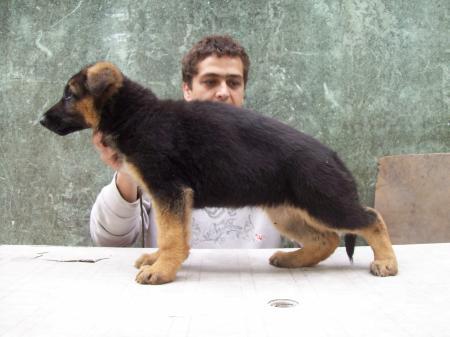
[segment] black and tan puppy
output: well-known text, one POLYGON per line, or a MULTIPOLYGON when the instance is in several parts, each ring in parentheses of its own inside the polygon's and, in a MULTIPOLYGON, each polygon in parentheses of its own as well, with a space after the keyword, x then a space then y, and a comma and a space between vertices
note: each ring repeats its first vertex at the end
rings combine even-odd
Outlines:
POLYGON ((136 278, 139 283, 159 284, 173 281, 179 268, 189 253, 189 224, 192 208, 260 206, 264 208, 278 230, 286 236, 302 243, 304 248, 291 252, 277 252, 270 259, 271 264, 281 267, 298 267, 315 265, 330 256, 339 244, 339 234, 361 235, 373 249, 375 258, 371 265, 371 273, 380 276, 396 275, 397 263, 384 221, 375 210, 362 207, 358 200, 356 185, 351 174, 334 152, 311 137, 275 120, 249 110, 214 102, 160 100, 149 90, 125 77, 115 65, 107 62, 100 62, 83 69, 69 80, 64 90, 63 98, 44 115, 41 124, 62 136, 88 127, 102 131, 106 143, 121 154, 125 167, 151 196, 157 217, 159 250, 152 254, 145 254, 135 262, 140 270, 136 278))

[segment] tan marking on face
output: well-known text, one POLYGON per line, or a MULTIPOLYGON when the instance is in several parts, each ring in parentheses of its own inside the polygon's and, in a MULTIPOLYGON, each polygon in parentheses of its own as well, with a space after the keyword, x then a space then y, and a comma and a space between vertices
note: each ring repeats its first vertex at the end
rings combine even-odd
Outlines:
POLYGON ((81 113, 87 125, 92 128, 97 128, 99 121, 99 114, 96 110, 94 106, 94 102, 92 97, 88 96, 88 97, 83 98, 75 102, 75 109, 81 113))
POLYGON ((77 96, 81 96, 80 89, 79 91, 79 86, 77 82, 73 80, 72 80, 68 83, 70 91, 71 92, 77 96))

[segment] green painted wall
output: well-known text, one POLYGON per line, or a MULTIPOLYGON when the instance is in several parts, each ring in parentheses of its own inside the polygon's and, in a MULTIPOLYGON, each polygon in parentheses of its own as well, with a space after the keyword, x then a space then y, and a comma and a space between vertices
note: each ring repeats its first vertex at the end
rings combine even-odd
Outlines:
POLYGON ((112 172, 102 164, 90 143, 90 131, 85 131, 62 138, 50 133, 38 124, 40 115, 59 98, 66 80, 83 66, 96 60, 107 59, 119 65, 128 76, 149 86, 161 97, 181 98, 179 60, 195 41, 209 33, 228 33, 240 40, 247 48, 252 60, 246 105, 265 114, 274 116, 318 138, 338 151, 357 178, 363 201, 372 205, 378 157, 390 154, 444 152, 450 151, 450 85, 449 70, 450 48, 450 2, 446 0, 427 1, 345 0, 339 1, 313 0, 259 1, 224 0, 218 1, 88 1, 22 1, 2 0, 0 7, 0 243, 90 245, 88 226, 90 208, 102 186, 110 181, 112 172))

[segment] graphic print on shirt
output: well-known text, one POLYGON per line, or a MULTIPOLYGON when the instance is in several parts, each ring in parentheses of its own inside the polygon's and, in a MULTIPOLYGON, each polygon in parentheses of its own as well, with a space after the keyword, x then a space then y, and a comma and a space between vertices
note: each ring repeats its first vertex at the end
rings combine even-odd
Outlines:
POLYGON ((247 214, 245 218, 236 216, 238 213, 234 210, 229 211, 222 209, 218 211, 210 209, 205 209, 209 216, 215 220, 207 226, 201 226, 196 220, 194 216, 191 229, 192 231, 192 245, 199 246, 203 243, 208 243, 220 245, 226 245, 226 242, 233 242, 237 240, 244 240, 249 241, 253 239, 255 228, 250 214, 247 214))
POLYGON ((210 218, 212 218, 216 219, 222 216, 227 211, 223 208, 218 208, 208 207, 203 209, 207 214, 210 218))

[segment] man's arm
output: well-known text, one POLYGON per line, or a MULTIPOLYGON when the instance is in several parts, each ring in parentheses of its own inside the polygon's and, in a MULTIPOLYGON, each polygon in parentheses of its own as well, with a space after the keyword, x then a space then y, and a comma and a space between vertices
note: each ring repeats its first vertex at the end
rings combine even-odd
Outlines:
MULTIPOLYGON (((141 222, 140 209, 138 199, 137 185, 127 173, 120 171, 122 164, 116 152, 102 143, 102 133, 96 132, 93 136, 93 143, 99 152, 102 160, 109 166, 118 171, 110 184, 104 187, 98 196, 91 210, 90 223, 90 230, 92 239, 97 245, 106 246, 129 246, 134 243, 141 229, 141 222)), ((148 213, 150 206, 149 202, 145 202, 144 222, 147 229, 149 220, 148 213)))
POLYGON ((112 149, 104 144, 102 140, 103 135, 99 132, 95 132, 93 135, 93 143, 95 147, 98 151, 103 162, 118 172, 116 182, 117 187, 120 193, 125 200, 129 202, 135 202, 138 198, 137 185, 131 177, 126 173, 120 171, 123 163, 119 159, 118 154, 112 149))
MULTIPOLYGON (((130 203, 123 198, 116 185, 116 179, 113 179, 111 183, 103 188, 97 198, 91 210, 90 223, 90 231, 92 239, 97 245, 104 246, 130 246, 135 242, 141 231, 141 218, 140 205, 138 200, 130 203)), ((148 228, 150 203, 145 199, 144 206, 144 222, 145 228, 148 228)))

